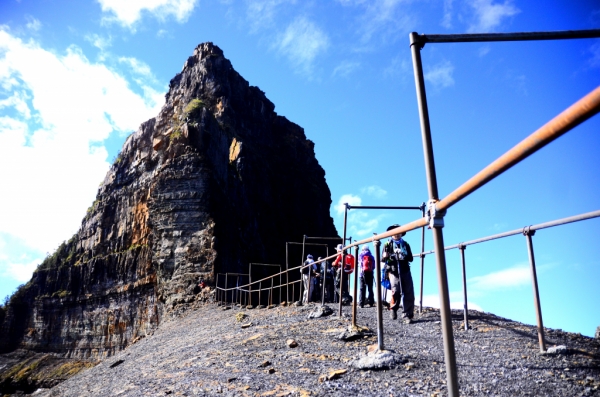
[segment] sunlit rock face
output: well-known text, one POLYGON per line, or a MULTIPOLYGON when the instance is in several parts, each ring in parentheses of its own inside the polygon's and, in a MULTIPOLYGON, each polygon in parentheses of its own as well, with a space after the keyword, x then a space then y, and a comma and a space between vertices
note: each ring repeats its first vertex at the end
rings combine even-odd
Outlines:
POLYGON ((72 358, 102 358, 110 355, 151 332, 172 309, 192 304, 199 299, 197 284, 200 278, 214 285, 216 273, 231 272, 247 273, 249 262, 285 263, 285 241, 302 241, 302 235, 337 236, 329 211, 331 199, 324 172, 315 158, 313 142, 306 139, 303 129, 274 112, 274 106, 260 89, 252 86, 237 73, 219 48, 209 42, 198 46, 181 71, 171 80, 164 107, 156 117, 145 122, 126 141, 119 155, 104 179, 78 233, 39 266, 32 279, 13 296, 0 327, 0 351, 8 351, 18 347, 40 351, 56 352, 72 358))

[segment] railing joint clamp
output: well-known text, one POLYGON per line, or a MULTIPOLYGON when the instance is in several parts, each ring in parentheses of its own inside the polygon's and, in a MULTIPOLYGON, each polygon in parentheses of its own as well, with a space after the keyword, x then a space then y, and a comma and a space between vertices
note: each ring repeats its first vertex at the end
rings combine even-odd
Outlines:
POLYGON ((535 235, 535 230, 531 230, 531 225, 523 228, 523 235, 528 236, 526 235, 533 236, 535 235))
POLYGON ((435 228, 444 228, 444 217, 446 212, 445 210, 441 211, 437 210, 436 203, 439 201, 435 199, 432 199, 427 202, 428 210, 426 216, 428 224, 430 229, 435 228))

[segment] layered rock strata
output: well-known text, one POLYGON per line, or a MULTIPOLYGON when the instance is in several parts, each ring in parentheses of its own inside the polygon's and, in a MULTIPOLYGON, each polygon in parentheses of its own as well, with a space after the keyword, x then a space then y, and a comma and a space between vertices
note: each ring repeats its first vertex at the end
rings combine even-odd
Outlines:
POLYGON ((274 112, 274 106, 257 87, 253 87, 237 73, 218 47, 206 42, 198 46, 181 71, 171 81, 165 104, 158 116, 145 122, 126 141, 119 155, 107 174, 78 232, 40 265, 29 282, 12 297, 0 328, 0 352, 20 347, 41 352, 55 352, 65 357, 91 359, 109 356, 155 329, 170 308, 196 300, 199 279, 214 283, 216 272, 248 272, 249 262, 285 263, 285 241, 301 241, 302 235, 337 236, 329 211, 331 199, 324 172, 315 158, 313 142, 306 139, 303 129, 274 112))

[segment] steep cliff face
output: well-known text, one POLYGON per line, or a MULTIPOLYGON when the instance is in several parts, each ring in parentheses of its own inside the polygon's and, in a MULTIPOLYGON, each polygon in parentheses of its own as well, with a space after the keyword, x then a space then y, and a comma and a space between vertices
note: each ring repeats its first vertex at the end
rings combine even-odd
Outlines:
POLYGON ((19 346, 32 350, 55 352, 76 358, 98 358, 110 355, 154 329, 171 307, 196 300, 195 289, 200 278, 212 283, 217 272, 247 272, 249 262, 285 263, 285 241, 300 241, 303 234, 315 236, 337 236, 329 210, 331 199, 322 169, 315 158, 312 142, 306 139, 303 129, 274 112, 274 106, 257 87, 253 87, 237 73, 218 47, 206 42, 198 46, 179 74, 171 81, 165 104, 157 117, 144 123, 127 140, 105 179, 77 234, 40 265, 29 282, 13 296, 0 329, 0 350, 9 350, 19 346))

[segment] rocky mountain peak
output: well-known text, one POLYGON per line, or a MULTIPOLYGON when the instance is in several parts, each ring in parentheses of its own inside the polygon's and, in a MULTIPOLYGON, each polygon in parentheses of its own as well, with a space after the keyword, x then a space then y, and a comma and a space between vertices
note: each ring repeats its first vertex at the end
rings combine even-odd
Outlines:
POLYGON ((220 49, 211 43, 203 43, 197 47, 180 72, 171 80, 165 104, 157 116, 145 122, 126 140, 120 153, 108 172, 76 235, 40 264, 32 279, 12 297, 0 330, 0 352, 17 347, 59 353, 67 357, 98 358, 109 356, 152 331, 170 310, 195 302, 198 280, 214 283, 216 273, 231 272, 247 273, 249 262, 285 263, 285 241, 301 241, 302 235, 337 236, 329 210, 332 201, 322 170, 315 157, 313 143, 307 139, 302 128, 274 112, 274 106, 260 89, 252 86, 235 71, 220 49))

